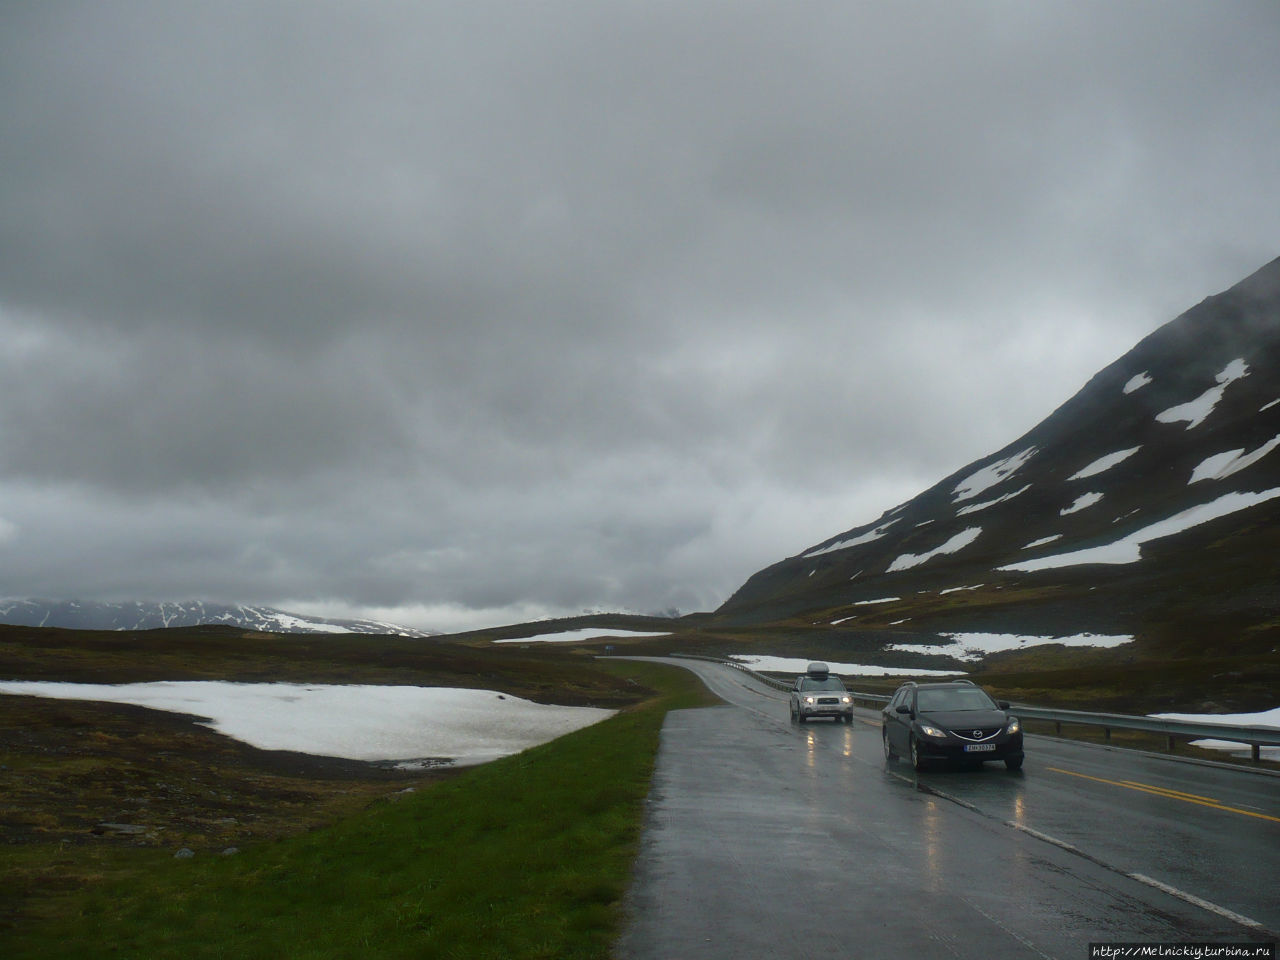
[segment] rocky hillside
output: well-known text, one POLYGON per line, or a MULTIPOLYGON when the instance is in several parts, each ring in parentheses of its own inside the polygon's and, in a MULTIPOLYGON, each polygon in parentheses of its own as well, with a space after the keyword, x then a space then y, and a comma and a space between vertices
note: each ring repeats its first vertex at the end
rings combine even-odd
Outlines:
POLYGON ((854 639, 876 630, 882 641, 929 642, 948 632, 983 631, 1055 637, 1087 632, 1131 636, 1171 651, 1271 651, 1280 641, 1280 267, 1280 258, 1223 293, 1210 297, 1156 331, 1091 379, 1084 388, 1033 430, 874 520, 843 532, 751 576, 714 617, 721 625, 785 624, 836 631, 854 639))

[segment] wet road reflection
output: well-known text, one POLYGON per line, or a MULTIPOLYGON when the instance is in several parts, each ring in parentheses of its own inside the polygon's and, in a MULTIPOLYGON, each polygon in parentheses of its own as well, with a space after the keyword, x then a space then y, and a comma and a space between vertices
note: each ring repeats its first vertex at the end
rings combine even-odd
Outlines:
MULTIPOLYGON (((852 726, 828 721, 791 725, 785 693, 757 685, 739 671, 702 663, 695 669, 715 692, 774 731, 772 751, 781 765, 789 752, 804 770, 804 803, 792 823, 820 833, 835 817, 846 824, 840 842, 865 870, 931 898, 955 897, 959 889, 985 889, 992 902, 967 893, 968 908, 1009 928, 1015 944, 1028 933, 1009 916, 1011 901, 1034 930, 1040 907, 1026 901, 1026 890, 1038 888, 1055 903, 1042 920, 1051 929, 1082 927, 1091 915, 1099 937, 1109 929, 1168 934, 1168 916, 1239 936, 1259 929, 1238 923, 1249 920, 1268 930, 1280 929, 1280 904, 1269 892, 1280 887, 1280 860, 1267 852, 1280 848, 1280 779, 1192 765, 1111 748, 1029 737, 1027 764, 1015 774, 994 763, 975 769, 927 769, 918 773, 904 760, 885 761, 876 711, 860 711, 852 726), (1220 909, 1216 912, 1191 907, 1142 884, 1148 878, 1220 909), (1096 887, 1099 870, 1112 887, 1105 907, 1093 903, 1077 889, 1082 880, 1096 887), (1133 915, 1128 924, 1108 912, 1119 903, 1133 915), (995 876, 1011 886, 1001 892, 990 888, 995 876), (977 863, 987 864, 988 873, 971 877, 977 863)), ((1041 931, 1030 938, 1041 945, 1028 955, 1048 956, 1041 931)), ((753 749, 745 737, 725 747, 733 752, 753 749)), ((756 803, 767 803, 759 783, 749 788, 756 803)), ((780 830, 790 807, 777 809, 780 830)))

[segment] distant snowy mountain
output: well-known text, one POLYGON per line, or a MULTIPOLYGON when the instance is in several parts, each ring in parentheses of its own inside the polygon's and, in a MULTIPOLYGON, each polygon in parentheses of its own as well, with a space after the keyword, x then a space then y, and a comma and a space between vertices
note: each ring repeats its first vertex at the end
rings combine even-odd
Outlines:
POLYGON ((207 603, 196 601, 167 603, 145 602, 109 603, 21 599, 0 601, 0 623, 16 625, 101 630, 142 630, 196 626, 209 624, 226 625, 248 630, 276 633, 346 633, 430 637, 433 633, 390 623, 368 620, 326 619, 288 613, 271 608, 207 603))
POLYGON ((1222 294, 1208 298, 1141 341, 1133 350, 1097 374, 1080 392, 1027 434, 872 521, 846 531, 753 575, 717 612, 717 620, 738 624, 780 622, 858 630, 912 631, 981 630, 1061 635, 1081 631, 1134 634, 1173 649, 1204 648, 1272 650, 1280 637, 1280 258, 1222 294))

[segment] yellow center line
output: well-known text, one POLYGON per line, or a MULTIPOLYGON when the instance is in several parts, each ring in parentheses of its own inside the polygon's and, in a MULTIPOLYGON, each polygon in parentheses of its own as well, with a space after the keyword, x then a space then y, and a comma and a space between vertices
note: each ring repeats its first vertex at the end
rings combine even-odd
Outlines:
POLYGON ((1169 788, 1143 784, 1139 782, 1125 780, 1121 782, 1123 785, 1132 787, 1136 789, 1142 789, 1147 788, 1180 799, 1198 800, 1216 804, 1220 802, 1215 798, 1207 797, 1176 790, 1169 788))
POLYGON ((1050 771, 1102 783, 1104 783, 1211 808, 1280 823, 1279 817, 1223 805, 1210 798, 1199 798, 1194 795, 1129 781, 1116 781, 1049 766, 1050 771))

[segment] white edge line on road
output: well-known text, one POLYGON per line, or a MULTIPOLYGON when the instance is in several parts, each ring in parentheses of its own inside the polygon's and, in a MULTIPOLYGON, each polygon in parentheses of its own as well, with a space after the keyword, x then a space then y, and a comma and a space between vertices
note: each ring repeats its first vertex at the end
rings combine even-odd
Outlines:
POLYGON ((1268 934, 1273 933, 1260 922, 1170 885, 1138 873, 1123 871, 1085 852, 1072 844, 1011 820, 1005 820, 1005 825, 1025 833, 1037 839, 1089 860, 1105 868, 1138 882, 1156 889, 1176 898, 1248 928, 1268 934))
POLYGON ((1126 873, 1128 877, 1206 910, 1212 912, 1243 926, 1265 933, 1272 933, 1264 925, 1250 918, 1208 901, 1152 878, 1136 873, 1126 873))

